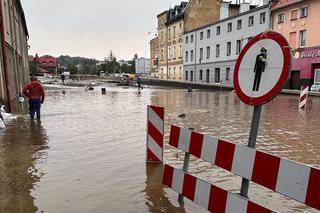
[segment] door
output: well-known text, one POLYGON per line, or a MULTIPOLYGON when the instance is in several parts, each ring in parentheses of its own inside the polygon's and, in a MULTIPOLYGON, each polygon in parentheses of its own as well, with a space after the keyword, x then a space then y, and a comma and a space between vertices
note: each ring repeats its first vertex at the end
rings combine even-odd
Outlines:
POLYGON ((220 68, 216 68, 215 71, 215 83, 220 83, 220 68))
POLYGON ((210 81, 210 71, 208 68, 206 71, 206 83, 209 83, 210 81))
POLYGON ((290 89, 300 90, 300 71, 291 71, 290 85, 290 89))
POLYGON ((190 71, 190 81, 193 82, 193 71, 190 71))

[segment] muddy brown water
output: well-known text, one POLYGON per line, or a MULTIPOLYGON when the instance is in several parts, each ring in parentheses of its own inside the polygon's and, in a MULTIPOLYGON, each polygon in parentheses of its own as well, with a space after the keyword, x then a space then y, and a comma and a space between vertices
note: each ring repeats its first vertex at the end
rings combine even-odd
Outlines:
MULTIPOLYGON (((123 88, 108 86, 106 95, 102 95, 98 87, 93 91, 86 91, 82 88, 61 88, 53 86, 47 88, 47 98, 42 110, 42 122, 32 122, 25 116, 20 115, 8 123, 6 129, 0 133, 0 212, 118 212, 207 212, 187 199, 182 207, 177 203, 177 193, 163 187, 161 183, 162 173, 161 165, 145 165, 146 124, 146 105, 152 103, 166 107, 166 143, 169 136, 170 124, 176 124, 185 127, 191 127, 198 131, 241 144, 247 143, 252 113, 252 108, 241 103, 233 92, 220 92, 196 91, 189 93, 184 90, 157 88, 146 88, 138 95, 136 88, 123 88), (187 114, 184 119, 177 116, 183 113, 187 114)), ((257 149, 282 157, 319 167, 320 163, 319 119, 320 98, 310 98, 306 112, 302 112, 297 109, 298 97, 281 95, 263 107, 261 124, 257 144, 257 149)), ((196 158, 190 158, 190 173, 238 194, 242 179, 196 158)), ((319 212, 252 183, 249 192, 250 198, 279 212, 319 212)), ((181 169, 183 161, 183 154, 166 144, 164 158, 166 162, 181 169)))

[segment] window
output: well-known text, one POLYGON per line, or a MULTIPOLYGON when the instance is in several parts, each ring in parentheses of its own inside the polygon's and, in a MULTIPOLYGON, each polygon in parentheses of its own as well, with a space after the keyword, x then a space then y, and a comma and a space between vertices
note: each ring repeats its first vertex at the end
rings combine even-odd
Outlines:
POLYGON ((208 31, 207 29, 207 38, 210 38, 211 34, 210 28, 208 31))
POLYGON ((173 57, 175 60, 176 56, 176 46, 174 46, 173 49, 173 57))
POLYGON ((168 38, 170 41, 171 35, 171 28, 169 28, 168 31, 168 38))
POLYGON ((182 56, 182 45, 180 43, 179 54, 180 59, 182 56))
POLYGON ((227 27, 227 31, 230 32, 232 31, 232 23, 228 23, 227 27))
POLYGON ((241 40, 237 40, 236 43, 236 54, 239 54, 240 53, 242 48, 242 44, 241 40))
POLYGON ((284 21, 284 13, 280 13, 282 14, 278 14, 278 23, 283 23, 284 21))
POLYGON ((264 13, 260 13, 260 24, 262 24, 266 22, 266 12, 262 12, 264 13))
POLYGON ((220 45, 218 43, 216 46, 216 57, 219 57, 220 55, 220 45))
POLYGON ((200 40, 203 40, 203 32, 200 32, 200 40))
POLYGON ((190 61, 193 61, 193 52, 194 54, 193 50, 191 50, 190 55, 190 61))
POLYGON ((248 23, 249 28, 250 27, 254 25, 254 16, 249 16, 248 23))
POLYGON ((203 58, 203 48, 200 48, 200 63, 203 58))
POLYGON ((164 60, 164 51, 165 50, 161 49, 161 60, 164 60))
POLYGON ((210 46, 208 46, 207 49, 206 58, 209 59, 210 59, 210 46))
POLYGON ((306 30, 302 30, 304 31, 300 31, 300 47, 305 47, 306 45, 306 30))
POLYGON ((300 16, 301 18, 309 16, 308 15, 308 7, 302 7, 300 11, 300 16))
POLYGON ((242 27, 242 20, 238 20, 237 23, 237 30, 240 30, 242 27))
POLYGON ((168 50, 168 59, 171 59, 172 57, 171 47, 169 47, 168 50))
POLYGON ((230 56, 231 54, 231 42, 227 42, 227 54, 225 55, 230 56))
POLYGON ((291 16, 290 20, 296 20, 298 17, 298 9, 291 10, 291 14, 290 12, 291 16))
POLYGON ((186 36, 186 43, 187 45, 189 41, 189 37, 187 36, 186 36))
POLYGON ((199 75, 199 80, 202 81, 203 79, 203 72, 204 71, 200 70, 199 75))
POLYGON ((194 39, 194 37, 195 36, 191 35, 190 42, 192 43, 194 39))
POLYGON ((226 69, 226 81, 230 80, 230 69, 228 66, 226 69))
POLYGON ((185 79, 187 82, 188 78, 188 71, 185 71, 185 79))
POLYGON ((185 53, 185 62, 188 62, 188 59, 189 55, 187 50, 185 53))
POLYGON ((176 27, 174 25, 173 30, 173 37, 175 40, 176 36, 176 27))
POLYGON ((216 31, 216 35, 220 35, 220 26, 217 26, 216 31))

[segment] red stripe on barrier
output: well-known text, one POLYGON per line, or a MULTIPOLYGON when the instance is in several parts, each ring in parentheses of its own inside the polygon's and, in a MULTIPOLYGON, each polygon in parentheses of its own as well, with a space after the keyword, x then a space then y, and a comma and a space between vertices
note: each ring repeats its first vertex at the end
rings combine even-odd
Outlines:
POLYGON ((307 192, 306 199, 305 203, 310 206, 319 210, 320 210, 320 170, 312 168, 311 167, 310 175, 307 192))
POLYGON ((163 137, 162 133, 160 133, 154 125, 149 121, 148 122, 148 133, 161 148, 163 148, 163 137))
POLYGON ((217 187, 212 185, 211 187, 209 201, 208 209, 210 212, 219 213, 225 213, 227 201, 227 197, 228 195, 227 191, 225 191, 217 187))
POLYGON ((301 97, 300 98, 300 102, 304 101, 307 97, 309 95, 307 94, 306 94, 301 97))
POLYGON ((164 108, 162 107, 150 106, 153 110, 160 118, 162 120, 164 120, 164 108))
POLYGON ((196 186, 196 181, 197 179, 195 177, 188 174, 185 174, 184 178, 183 189, 182 194, 189 199, 193 201, 194 201, 195 192, 196 186))
POLYGON ((172 124, 171 129, 169 143, 171 145, 177 148, 178 148, 179 143, 180 129, 180 128, 173 125, 172 124))
POLYGON ((163 179, 163 185, 165 185, 169 187, 170 188, 172 188, 172 184, 173 178, 174 168, 170 166, 166 165, 164 166, 163 179))
POLYGON ((221 140, 219 140, 218 143, 217 153, 215 161, 215 165, 216 165, 229 171, 231 171, 232 167, 233 160, 235 148, 235 144, 221 140))
POLYGON ((161 162, 161 158, 160 160, 149 148, 147 151, 148 152, 147 155, 147 161, 157 161, 161 162))
POLYGON ((256 153, 253 171, 252 177, 252 181, 266 187, 270 189, 275 190, 277 181, 279 168, 280 164, 280 158, 278 157, 273 156, 257 151, 256 153))
POLYGON ((272 211, 256 204, 251 202, 252 201, 248 201, 247 212, 248 213, 272 213, 272 211))
POLYGON ((189 151, 191 154, 197 157, 201 158, 201 154, 203 142, 204 135, 196 132, 192 132, 191 137, 189 151))

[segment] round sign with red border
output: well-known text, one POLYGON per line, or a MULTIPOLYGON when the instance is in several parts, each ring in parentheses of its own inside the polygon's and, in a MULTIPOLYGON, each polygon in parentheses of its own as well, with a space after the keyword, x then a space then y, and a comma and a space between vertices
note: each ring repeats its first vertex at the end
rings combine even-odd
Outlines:
POLYGON ((259 34, 250 40, 241 52, 236 63, 234 74, 234 88, 240 100, 249 105, 255 106, 264 104, 273 99, 281 90, 287 79, 291 63, 291 51, 288 42, 281 34, 269 30, 268 32, 259 34))

